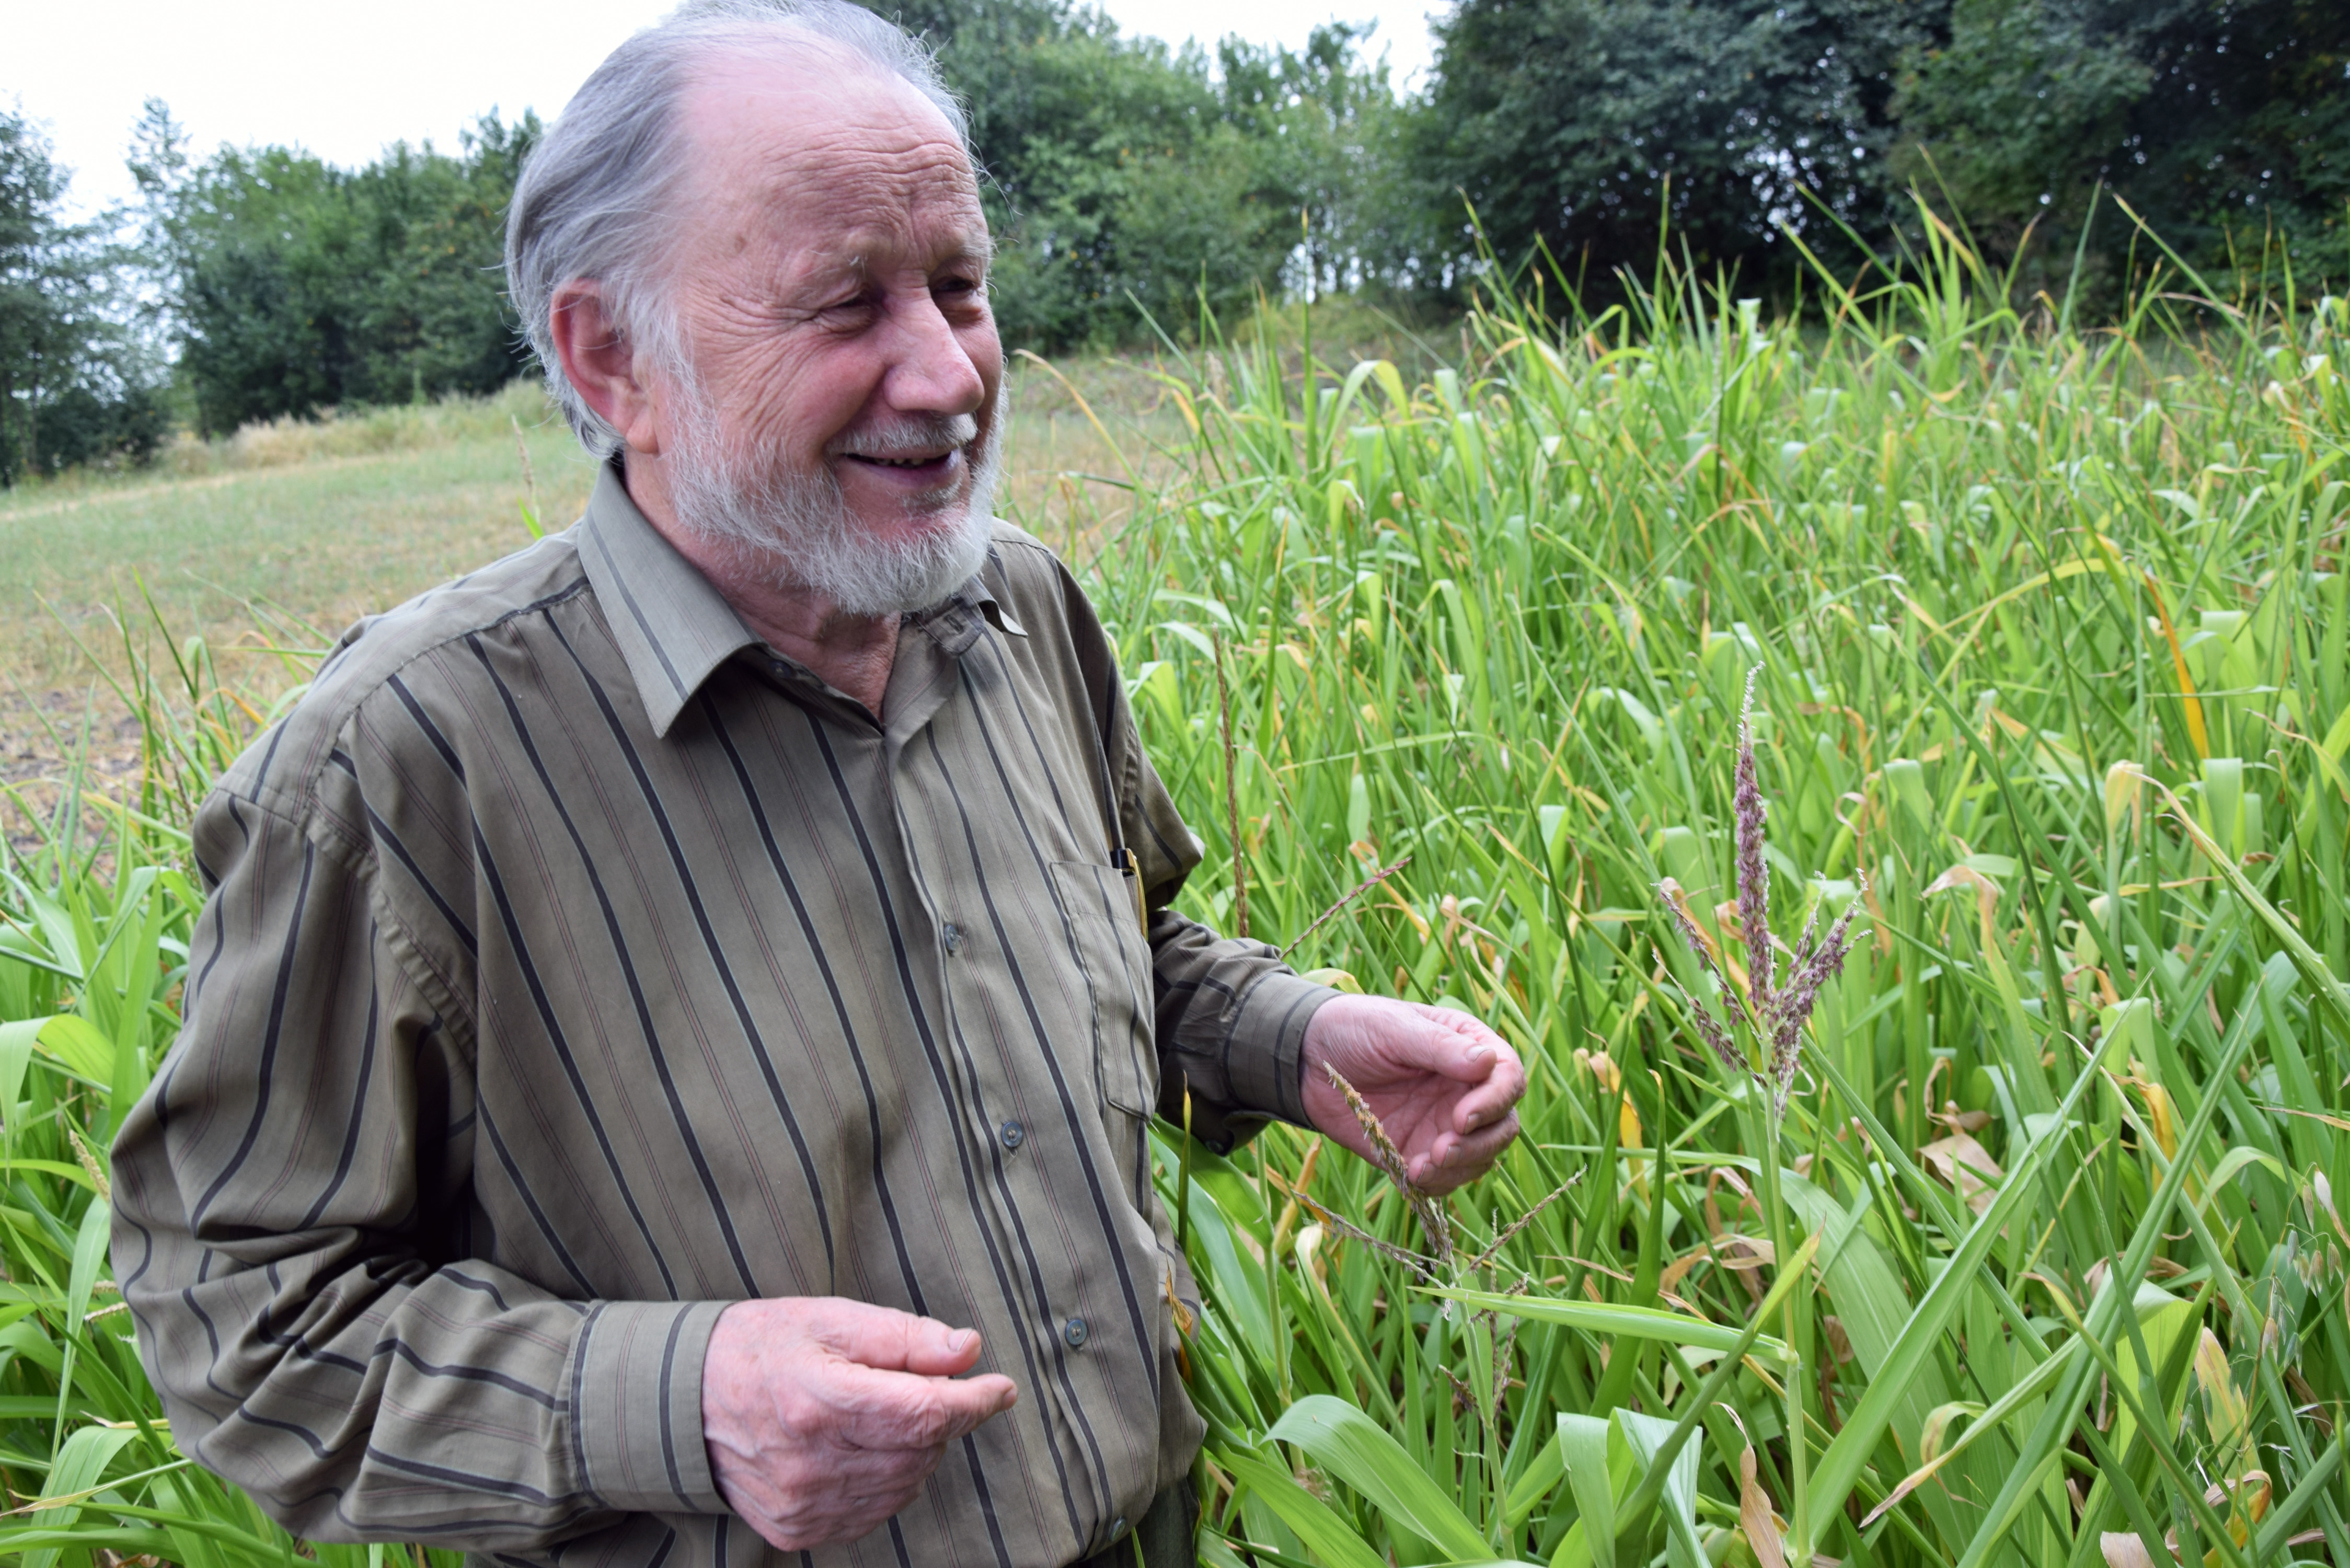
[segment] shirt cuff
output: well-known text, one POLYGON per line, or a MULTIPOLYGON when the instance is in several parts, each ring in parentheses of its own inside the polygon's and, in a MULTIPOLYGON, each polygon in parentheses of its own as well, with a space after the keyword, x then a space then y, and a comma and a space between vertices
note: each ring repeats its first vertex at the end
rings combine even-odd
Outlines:
POLYGON ((1232 1033, 1240 1039, 1260 1043, 1258 1050, 1234 1051, 1231 1059, 1231 1087, 1240 1107, 1265 1111, 1276 1118, 1302 1125, 1307 1121, 1302 1096, 1304 1043, 1309 1021, 1323 1004, 1340 994, 1337 991, 1284 970, 1262 975, 1243 994, 1232 1033))
POLYGON ((574 1347, 570 1409, 574 1454, 584 1486, 606 1506, 620 1511, 718 1513, 728 1511, 710 1469, 702 1423, 702 1373, 711 1333, 728 1303, 606 1302, 593 1307, 574 1347))
POLYGON ((1213 1016, 1216 1039, 1188 1043, 1197 1056, 1222 1064, 1222 1105, 1192 1102, 1193 1134, 1212 1149, 1224 1154, 1253 1136, 1265 1121, 1279 1119, 1304 1126, 1307 1122, 1302 1096, 1303 1047, 1308 1023, 1315 1011, 1340 992, 1284 970, 1269 968, 1252 981, 1232 1003, 1213 1016))

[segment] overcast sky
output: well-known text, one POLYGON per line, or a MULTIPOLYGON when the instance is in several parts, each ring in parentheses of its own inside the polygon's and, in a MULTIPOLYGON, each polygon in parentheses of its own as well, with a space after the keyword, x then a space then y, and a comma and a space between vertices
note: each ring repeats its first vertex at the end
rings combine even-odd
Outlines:
MULTIPOLYGON (((316 0, 0 0, 0 98, 45 125, 61 161, 75 171, 74 204, 82 209, 130 193, 121 159, 143 98, 161 96, 190 130, 200 154, 224 143, 296 142, 336 163, 362 164, 396 139, 453 146, 460 129, 494 106, 510 119, 527 108, 550 117, 611 47, 668 8, 670 0, 411 0, 400 5, 316 0)), ((1385 47, 1400 81, 1425 67, 1432 50, 1425 17, 1441 0, 1110 0, 1107 8, 1127 31, 1206 43, 1232 32, 1261 43, 1302 45, 1313 26, 1335 18, 1379 23, 1372 47, 1385 47)))

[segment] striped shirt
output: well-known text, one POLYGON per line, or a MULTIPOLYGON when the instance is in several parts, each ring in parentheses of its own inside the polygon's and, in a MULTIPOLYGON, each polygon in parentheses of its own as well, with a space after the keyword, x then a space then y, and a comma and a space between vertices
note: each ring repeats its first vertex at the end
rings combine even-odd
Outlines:
POLYGON ((308 1537, 418 1539, 518 1563, 749 1565, 777 1557, 720 1499, 700 1433, 701 1360, 718 1313, 743 1297, 840 1294, 976 1328, 1020 1402, 953 1448, 918 1501, 864 1540, 802 1559, 828 1563, 1061 1565, 1106 1548, 1188 1470, 1201 1429, 1176 1376, 1175 1303, 1193 1291, 1149 1181, 1149 1114, 1191 1092, 1194 1127, 1219 1142, 1271 1116, 1302 1121, 1297 1064, 1306 1019, 1329 992, 1167 909, 1200 853, 1139 746, 1104 631, 1062 563, 1029 535, 999 524, 983 571, 941 607, 904 620, 881 719, 768 649, 645 520, 609 470, 575 528, 352 629, 295 710, 239 760, 200 811, 192 849, 210 895, 191 945, 183 1034, 116 1145, 114 1260, 180 1446, 308 1537))

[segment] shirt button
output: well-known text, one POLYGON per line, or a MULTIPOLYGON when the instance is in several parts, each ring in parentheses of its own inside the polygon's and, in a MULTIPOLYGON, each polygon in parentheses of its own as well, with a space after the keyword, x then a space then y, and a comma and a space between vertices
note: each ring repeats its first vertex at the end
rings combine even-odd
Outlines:
POLYGON ((1003 1123, 999 1130, 1000 1140, 1006 1149, 1016 1149, 1024 1142, 1025 1131, 1022 1123, 1016 1119, 1010 1119, 1003 1123))
POLYGON ((941 937, 945 950, 951 955, 959 951, 963 943, 964 932, 956 923, 949 922, 942 927, 941 937))
POLYGON ((1125 1535, 1128 1526, 1128 1521, 1124 1516, 1118 1516, 1114 1521, 1112 1526, 1112 1537, 1113 1541, 1125 1535))
POLYGON ((1069 1318, 1064 1327, 1063 1335, 1066 1344, 1072 1348, 1081 1348, 1087 1342, 1089 1333, 1087 1321, 1080 1316, 1069 1318))

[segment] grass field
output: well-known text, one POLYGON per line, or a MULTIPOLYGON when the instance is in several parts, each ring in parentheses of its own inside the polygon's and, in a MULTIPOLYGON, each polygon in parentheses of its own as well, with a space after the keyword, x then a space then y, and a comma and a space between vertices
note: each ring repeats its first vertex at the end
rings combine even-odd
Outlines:
MULTIPOLYGON (((1891 284, 1857 296, 1822 279, 1828 325, 1799 330, 1675 284, 1563 331, 1507 310, 1472 321, 1456 360, 1421 374, 1309 350, 1312 326, 1183 365, 1127 402, 1165 448, 1120 489, 1058 472, 1124 473, 1080 411, 1021 394, 1069 443, 1028 469, 1039 534, 1082 541, 1148 744, 1209 852, 1184 906, 1333 980, 1474 1010, 1527 1055, 1526 1132, 1493 1177, 1441 1204, 1283 1127, 1228 1161, 1159 1126, 1159 1181, 1204 1295, 1187 1345, 1191 1396, 1208 1421, 1206 1563, 1649 1565, 2350 1564, 2350 621, 2342 557, 2350 504, 2350 309, 2340 301, 2194 305, 2195 279, 2168 278, 2112 330, 2018 316, 1949 239, 1891 284), (1776 995, 1810 989, 1817 931, 1849 916, 1854 950, 1801 1029, 1775 1033, 1776 995), (1742 807, 1735 770, 1743 722, 1755 763, 1742 807)), ((40 818, 0 891, 0 1064, 9 1196, 0 1206, 0 1474, 44 1507, 0 1522, 0 1551, 147 1552, 197 1567, 283 1560, 275 1527, 175 1456, 105 1291, 103 1147, 167 1044, 195 895, 179 862, 187 805, 253 727, 202 663, 129 682, 140 750, 120 805, 74 787, 26 798, 40 818)), ((381 1568, 380 1550, 317 1547, 334 1568, 381 1568)), ((476 526, 507 528, 491 478, 476 526)))
MULTIPOLYGON (((0 693, 0 777, 22 777, 49 765, 59 751, 51 728, 71 732, 88 712, 121 745, 136 737, 111 691, 91 691, 99 673, 122 674, 116 614, 145 618, 144 595, 177 636, 202 636, 221 657, 225 676, 265 693, 289 679, 259 646, 274 639, 310 642, 528 542, 521 509, 533 499, 546 525, 561 528, 577 516, 594 481, 593 467, 536 387, 520 383, 496 398, 253 428, 210 446, 183 441, 157 470, 70 479, 0 493, 0 662, 11 688, 0 693)), ((1161 452, 1183 429, 1146 362, 1097 358, 1061 368, 1015 358, 1011 372, 1015 421, 1005 489, 1006 508, 1062 545, 1124 520, 1136 480, 1163 480, 1170 465, 1161 452)))

